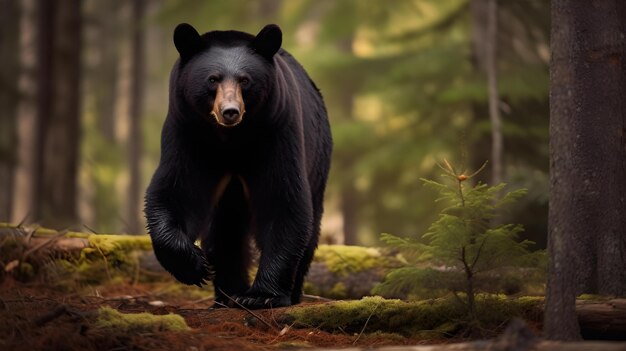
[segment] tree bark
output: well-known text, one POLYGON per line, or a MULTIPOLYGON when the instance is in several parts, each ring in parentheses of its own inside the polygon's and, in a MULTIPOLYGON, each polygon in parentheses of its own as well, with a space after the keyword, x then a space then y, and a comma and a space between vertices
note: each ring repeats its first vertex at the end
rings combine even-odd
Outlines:
POLYGON ((550 145, 551 177, 548 248, 550 259, 546 299, 545 334, 549 339, 572 340, 580 338, 574 307, 575 295, 582 293, 596 293, 621 296, 626 294, 626 184, 626 107, 623 101, 626 91, 626 53, 623 35, 625 31, 626 4, 619 0, 596 2, 573 2, 565 0, 553 0, 552 5, 551 68, 550 145))
POLYGON ((80 114, 81 20, 81 0, 61 0, 57 1, 41 0, 39 9, 40 13, 39 42, 39 82, 37 142, 37 155, 35 188, 33 204, 35 208, 35 219, 47 226, 60 228, 75 225, 78 219, 76 207, 80 114))
POLYGON ((141 160, 143 139, 141 133, 141 119, 143 111, 144 77, 145 60, 144 37, 144 23, 143 23, 145 8, 145 4, 143 0, 134 0, 131 20, 133 21, 133 31, 131 65, 131 88, 130 111, 129 116, 130 120, 129 141, 129 155, 128 159, 130 174, 130 181, 128 190, 128 232, 135 234, 143 232, 143 227, 140 214, 141 202, 141 160))
POLYGON ((18 82, 20 69, 19 58, 20 8, 18 2, 11 0, 0 0, 0 39, 0 64, 2 68, 0 72, 0 189, 0 220, 9 221, 12 216, 12 200, 14 180, 14 173, 17 160, 16 158, 17 132, 16 120, 19 101, 19 95, 18 82))

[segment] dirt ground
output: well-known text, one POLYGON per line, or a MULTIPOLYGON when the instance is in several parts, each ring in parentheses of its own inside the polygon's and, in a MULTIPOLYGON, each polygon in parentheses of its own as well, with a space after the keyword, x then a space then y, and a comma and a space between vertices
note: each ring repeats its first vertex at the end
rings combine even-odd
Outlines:
MULTIPOLYGON (((250 312, 237 309, 211 309, 213 302, 211 298, 189 298, 183 293, 176 295, 161 293, 161 287, 142 284, 123 284, 84 288, 79 292, 62 292, 36 283, 24 284, 9 279, 0 284, 0 350, 190 350, 269 350, 314 347, 367 347, 389 345, 413 345, 452 342, 452 340, 420 340, 401 337, 393 334, 356 334, 342 333, 332 334, 314 327, 297 329, 284 321, 284 309, 265 310, 250 312), (157 315, 172 313, 182 316, 191 330, 180 332, 156 330, 134 333, 103 331, 93 327, 98 308, 108 306, 124 313, 148 312, 157 315)), ((303 302, 309 304, 323 302, 303 302)))

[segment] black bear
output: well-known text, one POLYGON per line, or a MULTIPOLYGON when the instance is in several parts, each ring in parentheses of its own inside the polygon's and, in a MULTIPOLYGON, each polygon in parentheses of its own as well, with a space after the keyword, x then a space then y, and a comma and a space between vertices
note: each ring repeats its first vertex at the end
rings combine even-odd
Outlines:
POLYGON ((160 163, 147 190, 145 201, 145 214, 156 257, 165 269, 183 283, 200 285, 211 279, 215 287, 216 305, 239 305, 249 308, 269 308, 299 303, 304 279, 317 246, 323 209, 323 197, 330 165, 332 142, 326 109, 320 92, 303 68, 288 52, 282 49, 282 33, 278 25, 267 25, 255 36, 240 31, 213 31, 200 35, 190 24, 179 24, 174 32, 174 43, 180 55, 171 72, 168 113, 162 130, 160 163), (260 252, 259 267, 253 283, 249 281, 252 240, 260 252), (199 238, 201 249, 194 244, 199 238))

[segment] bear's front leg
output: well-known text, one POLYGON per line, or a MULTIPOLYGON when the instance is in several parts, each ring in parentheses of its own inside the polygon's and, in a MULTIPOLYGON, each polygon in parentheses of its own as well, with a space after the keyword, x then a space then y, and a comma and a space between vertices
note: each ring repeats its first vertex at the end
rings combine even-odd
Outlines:
POLYGON ((298 265, 304 254, 312 232, 313 215, 309 188, 303 177, 292 177, 287 182, 285 178, 268 180, 260 187, 254 187, 255 183, 251 183, 251 199, 255 210, 256 234, 257 245, 261 252, 259 267, 254 282, 249 290, 243 295, 236 297, 235 301, 247 308, 254 309, 282 307, 291 305, 291 297, 298 265))
POLYGON ((147 228, 151 237, 154 253, 161 265, 179 281, 186 284, 200 286, 213 278, 214 273, 202 250, 194 244, 203 224, 203 220, 198 216, 191 216, 185 209, 184 202, 180 198, 180 189, 172 190, 171 183, 157 171, 147 191, 144 210, 147 221, 147 228))

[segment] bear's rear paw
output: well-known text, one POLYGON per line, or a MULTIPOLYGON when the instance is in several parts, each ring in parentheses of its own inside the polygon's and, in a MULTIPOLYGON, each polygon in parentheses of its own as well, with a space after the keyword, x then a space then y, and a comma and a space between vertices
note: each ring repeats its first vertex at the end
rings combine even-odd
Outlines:
POLYGON ((240 308, 244 307, 250 309, 265 309, 283 307, 291 305, 291 298, 288 296, 272 296, 244 295, 242 296, 238 296, 233 299, 237 302, 231 306, 233 307, 240 308))

